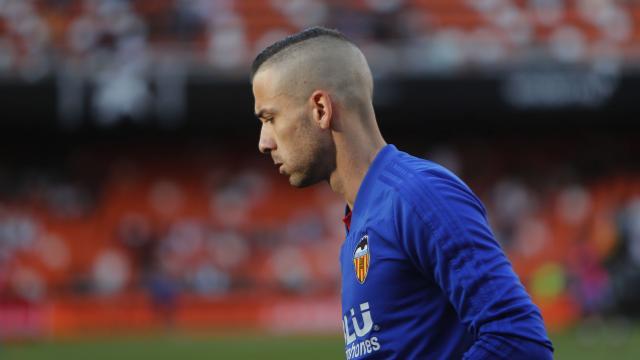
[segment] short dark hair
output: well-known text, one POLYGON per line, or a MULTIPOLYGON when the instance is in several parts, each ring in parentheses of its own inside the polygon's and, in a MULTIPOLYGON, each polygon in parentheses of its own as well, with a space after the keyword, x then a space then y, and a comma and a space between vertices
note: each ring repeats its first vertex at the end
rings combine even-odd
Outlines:
POLYGON ((323 37, 329 37, 352 43, 349 39, 344 36, 340 31, 318 26, 316 27, 309 28, 278 41, 262 50, 256 57, 253 62, 251 68, 251 79, 253 79, 255 75, 262 65, 268 60, 285 49, 291 46, 314 38, 323 37))

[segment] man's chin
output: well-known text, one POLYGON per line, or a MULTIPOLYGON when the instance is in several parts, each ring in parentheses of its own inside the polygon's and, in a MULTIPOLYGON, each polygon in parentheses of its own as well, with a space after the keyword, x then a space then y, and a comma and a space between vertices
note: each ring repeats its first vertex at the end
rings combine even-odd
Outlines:
POLYGON ((290 185, 296 188, 304 188, 309 186, 312 185, 305 182, 300 182, 292 180, 292 178, 289 178, 289 181, 290 185))
POLYGON ((303 188, 308 187, 314 185, 319 182, 307 177, 301 176, 298 174, 293 174, 289 176, 289 182, 291 186, 298 188, 303 188))

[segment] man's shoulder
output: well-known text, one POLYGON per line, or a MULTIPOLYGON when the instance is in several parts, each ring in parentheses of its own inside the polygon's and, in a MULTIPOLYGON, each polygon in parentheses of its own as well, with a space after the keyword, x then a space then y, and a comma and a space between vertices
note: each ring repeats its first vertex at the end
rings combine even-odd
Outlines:
POLYGON ((432 161, 417 157, 404 152, 398 151, 393 161, 389 162, 381 175, 381 180, 391 187, 397 204, 407 203, 420 212, 429 213, 435 211, 439 213, 443 211, 450 212, 471 206, 484 213, 484 208, 480 201, 466 183, 450 170, 432 161))
POLYGON ((465 191, 471 191, 468 187, 458 176, 448 169, 441 165, 432 161, 414 156, 405 152, 398 151, 394 158, 394 161, 389 162, 383 172, 381 178, 386 182, 393 186, 400 193, 416 196, 419 196, 418 189, 430 188, 434 187, 439 188, 451 187, 458 190, 465 191))

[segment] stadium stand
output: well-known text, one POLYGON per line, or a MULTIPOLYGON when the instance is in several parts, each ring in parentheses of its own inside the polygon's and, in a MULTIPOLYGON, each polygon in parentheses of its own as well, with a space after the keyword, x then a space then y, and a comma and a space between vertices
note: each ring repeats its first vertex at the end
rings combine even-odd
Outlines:
MULTIPOLYGON (((244 294, 274 299, 316 296, 323 300, 336 296, 338 276, 335 264, 344 230, 340 222, 344 204, 324 186, 295 191, 267 165, 241 153, 231 159, 212 148, 183 148, 143 144, 134 146, 79 148, 52 168, 14 170, 3 179, 0 213, 0 292, 3 304, 57 304, 57 308, 89 309, 84 320, 64 320, 71 324, 97 327, 102 320, 115 327, 130 323, 126 314, 115 315, 116 309, 134 307, 142 327, 154 318, 152 309, 181 309, 180 321, 191 324, 188 313, 209 306, 211 319, 242 324, 240 304, 244 294)), ((556 148, 548 143, 539 143, 508 157, 501 144, 488 145, 480 155, 472 145, 431 149, 425 155, 465 175, 485 203, 496 234, 522 280, 545 312, 549 326, 562 327, 581 316, 618 311, 631 295, 623 294, 625 274, 640 263, 638 227, 640 220, 640 178, 624 159, 609 164, 607 155, 590 159, 590 168, 569 158, 550 162, 546 159, 556 148), (573 164, 563 172, 555 172, 554 166, 573 164), (596 166, 607 166, 610 171, 594 172, 596 166)), ((580 146, 570 142, 559 146, 580 146)))
MULTIPOLYGON (((160 1, 90 0, 41 1, 3 0, 0 4, 0 73, 8 74, 22 69, 25 76, 43 76, 66 64, 96 66, 108 61, 108 53, 126 49, 133 58, 147 52, 178 56, 184 63, 201 71, 241 70, 246 68, 253 54, 273 39, 309 26, 321 24, 339 27, 363 46, 365 53, 379 55, 384 49, 403 50, 408 54, 400 57, 400 61, 411 62, 416 53, 422 53, 424 63, 435 56, 441 62, 429 67, 405 67, 406 71, 439 71, 451 67, 459 71, 476 66, 492 66, 543 60, 574 64, 613 58, 626 64, 638 58, 640 6, 637 1, 574 1, 560 0, 540 1, 485 0, 479 1, 409 0, 387 1, 363 0, 340 1, 316 0, 284 1, 219 1, 202 0, 194 1, 164 0, 160 1)), ((396 67, 382 61, 382 67, 396 67)))

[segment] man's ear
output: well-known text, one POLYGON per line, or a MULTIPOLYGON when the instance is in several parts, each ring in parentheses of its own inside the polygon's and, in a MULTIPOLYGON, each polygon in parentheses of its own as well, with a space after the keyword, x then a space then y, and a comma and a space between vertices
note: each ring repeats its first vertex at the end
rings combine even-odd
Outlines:
POLYGON ((332 120, 333 112, 332 102, 329 93, 323 90, 317 90, 312 93, 310 99, 310 103, 312 110, 312 114, 314 122, 322 129, 326 130, 330 128, 332 120))

